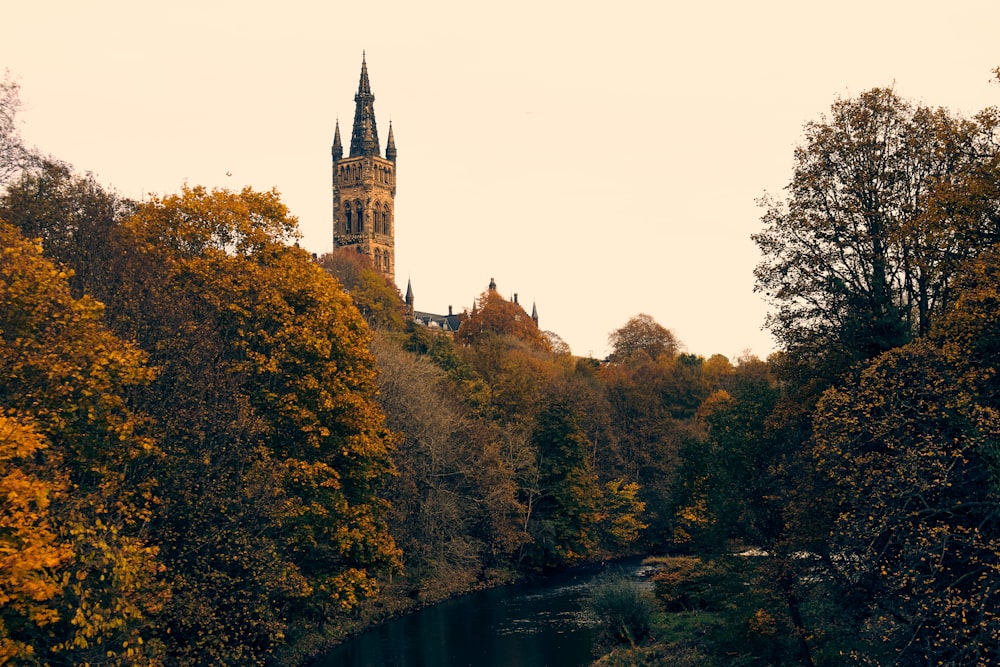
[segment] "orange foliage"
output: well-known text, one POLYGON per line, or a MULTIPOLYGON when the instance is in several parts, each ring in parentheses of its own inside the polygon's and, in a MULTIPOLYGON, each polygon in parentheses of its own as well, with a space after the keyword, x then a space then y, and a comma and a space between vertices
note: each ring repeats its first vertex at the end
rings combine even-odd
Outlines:
POLYGON ((474 309, 462 323, 455 337, 456 341, 467 344, 475 344, 492 335, 499 336, 509 336, 525 343, 536 350, 551 351, 551 345, 532 319, 520 305, 506 300, 494 290, 487 290, 477 299, 474 309))

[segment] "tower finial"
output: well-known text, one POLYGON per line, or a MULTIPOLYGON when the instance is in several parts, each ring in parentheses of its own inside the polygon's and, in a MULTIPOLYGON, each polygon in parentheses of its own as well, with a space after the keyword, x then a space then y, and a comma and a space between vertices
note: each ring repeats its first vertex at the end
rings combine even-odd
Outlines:
POLYGON ((335 134, 332 147, 332 156, 334 160, 340 160, 343 156, 343 148, 339 126, 339 117, 335 124, 335 134))
POLYGON ((366 156, 381 156, 373 105, 374 99, 369 80, 365 54, 364 51, 358 91, 355 97, 356 105, 350 151, 350 157, 366 156))
POLYGON ((395 146, 392 122, 390 118, 389 130, 385 154, 385 158, 395 163, 397 156, 397 151, 395 146))

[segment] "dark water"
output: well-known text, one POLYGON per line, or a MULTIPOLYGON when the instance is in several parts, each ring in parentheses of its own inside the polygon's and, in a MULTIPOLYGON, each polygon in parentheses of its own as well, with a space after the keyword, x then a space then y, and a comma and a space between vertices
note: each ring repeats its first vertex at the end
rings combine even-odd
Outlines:
MULTIPOLYGON (((590 664, 594 658, 592 649, 596 636, 595 621, 584 611, 588 585, 608 570, 588 569, 562 574, 537 583, 501 587, 453 599, 379 626, 338 647, 313 665, 319 667, 575 667, 590 664)), ((608 569, 635 572, 639 562, 613 564, 608 569)))

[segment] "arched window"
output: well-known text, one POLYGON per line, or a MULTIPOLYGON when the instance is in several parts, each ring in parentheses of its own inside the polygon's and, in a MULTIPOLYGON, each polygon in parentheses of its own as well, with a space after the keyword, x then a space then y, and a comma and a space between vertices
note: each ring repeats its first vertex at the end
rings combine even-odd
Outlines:
POLYGON ((345 230, 347 234, 352 234, 352 212, 350 203, 344 203, 345 226, 345 230))
POLYGON ((390 235, 389 212, 388 206, 383 206, 381 213, 381 217, 382 233, 386 235, 390 235))
POLYGON ((381 267, 381 261, 382 254, 380 249, 375 249, 374 254, 374 264, 376 268, 381 267))
POLYGON ((358 233, 364 233, 364 219, 362 203, 358 200, 355 201, 356 211, 357 229, 358 233))
POLYGON ((390 267, 389 264, 389 253, 390 252, 386 251, 383 254, 383 267, 384 271, 388 272, 390 267))

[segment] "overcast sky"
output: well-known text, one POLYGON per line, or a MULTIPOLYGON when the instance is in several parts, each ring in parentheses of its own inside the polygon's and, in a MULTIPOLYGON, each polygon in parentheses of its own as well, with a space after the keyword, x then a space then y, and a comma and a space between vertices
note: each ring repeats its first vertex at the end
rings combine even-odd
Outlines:
POLYGON ((538 307, 541 327, 559 334, 577 355, 605 355, 608 333, 638 313, 649 313, 698 355, 770 354, 775 344, 762 328, 767 306, 753 291, 753 269, 761 257, 749 236, 760 228, 759 196, 780 193, 791 177, 792 154, 805 122, 819 118, 835 99, 890 85, 905 98, 967 114, 1000 103, 1000 87, 990 73, 1000 62, 1000 1, 668 2, 424 1, 339 2, 255 1, 88 2, 36 0, 4 3, 0 63, 21 84, 23 135, 28 143, 97 176, 99 182, 129 197, 175 193, 182 184, 277 189, 300 222, 306 248, 319 254, 331 250, 330 147, 337 118, 348 143, 363 49, 367 60, 382 148, 392 120, 397 148, 396 279, 402 290, 411 279, 419 311, 462 311, 495 277, 500 293, 538 307))

